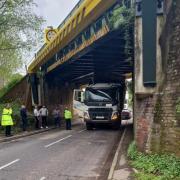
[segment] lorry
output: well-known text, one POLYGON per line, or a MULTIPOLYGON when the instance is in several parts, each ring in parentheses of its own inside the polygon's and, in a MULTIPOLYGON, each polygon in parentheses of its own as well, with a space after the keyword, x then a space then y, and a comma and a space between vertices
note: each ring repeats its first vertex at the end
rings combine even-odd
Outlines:
POLYGON ((87 130, 92 130, 96 124, 107 124, 111 125, 114 129, 119 129, 121 124, 121 113, 123 109, 124 104, 125 92, 125 84, 123 83, 97 83, 95 84, 89 85, 82 89, 78 89, 74 90, 73 102, 73 106, 74 116, 77 118, 81 118, 84 123, 86 123, 86 126, 87 130))

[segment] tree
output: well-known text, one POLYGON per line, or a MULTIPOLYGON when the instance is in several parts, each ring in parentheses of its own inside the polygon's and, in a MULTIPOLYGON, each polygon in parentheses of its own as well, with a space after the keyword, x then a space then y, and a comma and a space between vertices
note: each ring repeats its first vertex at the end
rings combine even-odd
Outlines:
MULTIPOLYGON (((111 29, 116 30, 120 30, 122 33, 124 30, 125 49, 125 53, 128 61, 132 63, 132 57, 134 45, 133 36, 134 38, 134 28, 135 14, 134 9, 121 4, 121 3, 118 5, 117 5, 113 12, 111 17, 110 20, 110 25, 111 29)), ((129 2, 131 1, 127 1, 127 3, 129 2)))
POLYGON ((37 5, 31 0, 1 0, 0 3, 0 75, 2 79, 6 82, 8 77, 10 77, 18 68, 22 66, 22 61, 23 63, 22 57, 27 53, 37 46, 42 38, 42 32, 41 26, 43 22, 43 19, 34 13, 34 7, 37 5))

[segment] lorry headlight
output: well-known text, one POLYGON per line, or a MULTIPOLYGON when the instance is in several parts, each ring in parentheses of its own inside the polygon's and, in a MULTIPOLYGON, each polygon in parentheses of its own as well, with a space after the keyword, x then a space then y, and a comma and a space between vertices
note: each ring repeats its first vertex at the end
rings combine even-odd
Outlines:
POLYGON ((119 113, 117 112, 113 112, 111 119, 113 120, 117 120, 119 117, 119 113))
POLYGON ((85 112, 84 113, 84 119, 90 119, 89 113, 87 111, 85 112))

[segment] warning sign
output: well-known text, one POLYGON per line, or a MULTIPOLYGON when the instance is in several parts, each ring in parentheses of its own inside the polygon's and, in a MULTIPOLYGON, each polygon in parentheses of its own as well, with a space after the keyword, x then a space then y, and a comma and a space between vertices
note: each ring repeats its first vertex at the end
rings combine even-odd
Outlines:
POLYGON ((54 38, 55 40, 55 38, 57 34, 57 29, 50 28, 52 29, 45 29, 45 41, 46 43, 50 43, 54 38))

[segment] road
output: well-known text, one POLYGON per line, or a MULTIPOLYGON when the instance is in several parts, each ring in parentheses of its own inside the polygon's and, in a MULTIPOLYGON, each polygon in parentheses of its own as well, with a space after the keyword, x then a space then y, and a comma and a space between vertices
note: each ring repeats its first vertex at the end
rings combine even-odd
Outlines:
POLYGON ((71 131, 61 130, 57 130, 51 131, 41 134, 23 138, 11 142, 5 143, 0 143, 0 180, 97 180, 102 180, 107 178, 108 173, 112 160, 116 147, 121 136, 124 130, 123 128, 119 131, 114 131, 110 129, 99 129, 91 131, 86 131, 84 125, 80 125, 75 127, 71 131))

